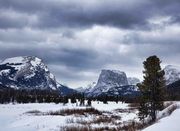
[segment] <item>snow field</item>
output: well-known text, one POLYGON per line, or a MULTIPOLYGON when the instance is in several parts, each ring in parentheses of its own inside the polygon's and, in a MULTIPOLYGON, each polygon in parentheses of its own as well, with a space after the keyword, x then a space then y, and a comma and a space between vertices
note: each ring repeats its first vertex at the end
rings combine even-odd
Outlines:
MULTIPOLYGON (((79 119, 83 121, 90 121, 100 116, 87 115, 89 116, 79 116, 71 115, 63 116, 59 115, 55 116, 49 115, 36 115, 25 112, 33 111, 48 112, 52 111, 56 111, 64 109, 82 109, 87 107, 83 106, 85 107, 80 107, 75 104, 68 103, 67 105, 50 103, 41 103, 43 104, 35 103, 31 103, 29 104, 14 104, 16 105, 10 104, 1 104, 0 107, 0 126, 1 126, 3 130, 9 131, 13 130, 14 131, 25 131, 23 130, 30 131, 59 131, 60 127, 70 125, 76 124, 76 119, 79 119), (75 120, 75 122, 73 123, 67 121, 70 120, 75 120)), ((94 101, 91 106, 100 111, 108 112, 111 114, 117 115, 121 117, 122 118, 117 120, 120 122, 128 122, 126 121, 137 119, 137 117, 136 112, 129 113, 127 112, 117 112, 116 109, 129 109, 129 108, 128 104, 123 103, 108 102, 108 104, 104 104, 101 102, 94 101)), ((104 125, 104 123, 100 123, 102 124, 92 124, 92 127, 101 127, 105 126, 112 127, 115 126, 111 124, 107 125, 109 124, 104 125)))

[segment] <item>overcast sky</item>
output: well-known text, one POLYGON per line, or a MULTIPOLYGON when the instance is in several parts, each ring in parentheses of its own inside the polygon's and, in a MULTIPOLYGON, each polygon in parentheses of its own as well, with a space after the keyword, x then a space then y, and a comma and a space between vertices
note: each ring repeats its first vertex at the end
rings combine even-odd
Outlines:
POLYGON ((180 61, 180 0, 0 0, 0 60, 10 57, 31 55, 41 57, 60 83, 65 84, 73 88, 83 86, 97 80, 101 69, 114 69, 124 71, 126 72, 127 76, 142 78, 142 72, 143 68, 142 63, 149 55, 157 55, 162 61, 163 68, 166 64, 179 65, 180 61))

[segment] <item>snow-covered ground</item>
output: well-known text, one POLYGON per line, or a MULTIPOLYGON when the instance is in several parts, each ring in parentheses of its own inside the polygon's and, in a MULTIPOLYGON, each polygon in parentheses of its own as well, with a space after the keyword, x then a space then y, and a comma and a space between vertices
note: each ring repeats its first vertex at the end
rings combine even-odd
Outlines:
MULTIPOLYGON (((62 109, 87 108, 85 107, 80 107, 70 103, 66 105, 50 103, 44 103, 40 104, 36 103, 32 103, 30 104, 0 104, 0 126, 3 131, 54 131, 59 131, 61 127, 67 125, 67 120, 75 117, 73 115, 63 116, 59 115, 55 116, 49 115, 39 115, 29 114, 25 112, 37 110, 42 112, 57 111, 62 109)), ((126 122, 130 120, 137 119, 136 111, 134 112, 119 112, 115 109, 129 109, 129 108, 128 104, 122 103, 124 104, 120 103, 116 104, 115 102, 108 102, 108 104, 104 104, 101 102, 98 103, 96 100, 96 102, 92 102, 92 106, 96 109, 100 110, 101 111, 110 112, 115 114, 121 116, 121 119, 118 121, 125 122, 126 122)))
POLYGON ((180 102, 175 102, 174 104, 165 109, 161 112, 160 112, 158 117, 162 117, 164 113, 165 117, 159 120, 159 121, 143 130, 144 131, 180 131, 180 124, 179 126, 180 118, 180 102), (168 116, 166 116, 168 111, 168 108, 169 110, 172 106, 176 106, 178 108, 173 112, 172 113, 172 114, 168 116))

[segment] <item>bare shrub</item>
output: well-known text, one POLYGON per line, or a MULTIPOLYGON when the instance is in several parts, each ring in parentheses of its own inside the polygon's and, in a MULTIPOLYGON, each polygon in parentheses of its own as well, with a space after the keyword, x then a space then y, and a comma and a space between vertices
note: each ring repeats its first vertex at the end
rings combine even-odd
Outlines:
POLYGON ((85 116, 90 115, 102 115, 103 112, 100 111, 96 109, 91 107, 92 108, 77 109, 64 109, 56 111, 45 112, 37 111, 39 110, 34 110, 26 112, 27 113, 37 115, 60 115, 65 116, 70 115, 74 115, 76 116, 81 115, 85 116))
POLYGON ((139 107, 139 103, 130 103, 128 106, 133 109, 137 109, 139 107))
POLYGON ((164 109, 168 107, 174 103, 171 101, 169 102, 165 102, 164 105, 164 109))
POLYGON ((65 115, 63 116, 68 115, 84 115, 89 114, 102 115, 102 112, 101 112, 94 108, 86 108, 84 109, 65 109, 57 111, 52 111, 47 113, 47 115, 65 115))
POLYGON ((63 126, 65 127, 61 127, 60 130, 63 131, 119 131, 115 128, 103 127, 100 127, 96 128, 98 127, 94 128, 89 126, 63 126))
POLYGON ((104 116, 99 116, 99 117, 92 119, 94 120, 90 122, 94 124, 106 123, 110 123, 114 120, 110 117, 104 116))
POLYGON ((121 113, 131 113, 136 109, 130 108, 128 109, 117 109, 114 111, 121 113))
POLYGON ((132 121, 130 122, 129 122, 120 127, 118 127, 118 131, 120 130, 127 131, 134 131, 141 130, 152 124, 152 122, 143 123, 141 122, 132 121))
POLYGON ((102 127, 98 127, 94 128, 89 125, 77 126, 73 125, 75 126, 67 126, 61 127, 61 131, 134 131, 141 130, 144 126, 142 124, 133 122, 128 123, 130 124, 124 124, 126 125, 120 126, 121 125, 114 127, 107 127, 109 126, 102 127))
POLYGON ((162 111, 163 112, 161 116, 158 118, 160 119, 169 115, 173 113, 172 112, 176 110, 178 107, 176 104, 173 104, 171 105, 162 111))
POLYGON ((60 130, 61 131, 90 131, 90 127, 86 126, 63 126, 65 127, 61 127, 60 130))
POLYGON ((33 111, 29 111, 25 112, 28 114, 39 115, 42 113, 42 112, 38 110, 31 110, 33 111))
POLYGON ((169 108, 168 113, 169 115, 173 113, 172 112, 176 110, 177 109, 177 105, 173 105, 171 106, 173 107, 169 108))

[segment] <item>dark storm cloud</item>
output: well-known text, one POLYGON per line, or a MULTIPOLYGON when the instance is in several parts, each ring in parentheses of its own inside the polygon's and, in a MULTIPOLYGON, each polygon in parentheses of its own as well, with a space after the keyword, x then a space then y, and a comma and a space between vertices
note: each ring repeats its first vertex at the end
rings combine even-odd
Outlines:
POLYGON ((119 62, 126 66, 130 64, 132 65, 136 64, 134 59, 124 55, 120 56, 119 55, 116 51, 112 54, 106 54, 102 51, 98 51, 98 52, 92 49, 78 49, 64 48, 58 47, 55 49, 54 49, 47 47, 40 47, 42 46, 36 47, 30 46, 30 47, 22 45, 23 46, 9 47, 11 48, 4 46, 0 46, 0 52, 1 60, 5 59, 9 57, 20 56, 36 56, 42 59, 46 64, 51 65, 62 65, 67 67, 70 69, 78 71, 87 70, 87 71, 90 70, 100 69, 108 63, 119 63, 119 62))
POLYGON ((179 51, 180 47, 180 16, 178 12, 180 12, 180 4, 179 0, 110 0, 93 0, 89 1, 79 0, 74 1, 62 0, 0 0, 0 61, 8 57, 33 55, 43 59, 50 69, 60 82, 65 83, 75 86, 81 86, 81 84, 93 81, 96 81, 99 73, 102 68, 118 69, 124 71, 129 75, 135 76, 141 74, 143 60, 150 55, 157 55, 163 60, 164 64, 180 64, 180 55, 179 51))
POLYGON ((92 2, 78 0, 69 2, 70 1, 60 0, 62 1, 55 0, 49 1, 51 0, 33 0, 29 1, 19 0, 5 0, 7 1, 0 0, 0 6, 4 11, 9 10, 14 11, 19 13, 23 12, 26 15, 36 15, 37 19, 36 23, 29 25, 29 20, 26 18, 19 20, 15 19, 11 19, 0 17, 1 21, 0 28, 8 28, 12 27, 17 28, 23 26, 29 26, 41 28, 46 28, 50 27, 53 28, 66 26, 64 27, 86 27, 94 25, 103 25, 114 26, 128 29, 132 28, 141 29, 147 29, 152 28, 147 21, 150 18, 157 15, 170 15, 173 22, 179 22, 179 16, 176 12, 180 12, 180 2, 177 0, 170 0, 172 1, 164 0, 154 0, 150 1, 146 0, 138 0, 128 1, 122 0, 121 2, 117 0, 107 1, 108 0, 98 1, 92 0, 92 2))
POLYGON ((1 59, 4 59, 8 57, 19 56, 29 55, 30 56, 36 56, 42 58, 45 63, 48 64, 58 64, 66 66, 70 68, 76 68, 77 70, 81 70, 87 68, 94 68, 92 67, 97 65, 92 64, 94 59, 98 56, 97 55, 96 52, 88 50, 82 50, 64 49, 58 49, 50 50, 47 48, 40 48, 42 47, 34 48, 35 47, 27 48, 19 47, 13 48, 9 48, 1 47, 0 52, 1 59))
POLYGON ((4 29, 11 28, 21 28, 27 23, 25 21, 18 19, 20 20, 8 18, 2 17, 0 15, 0 28, 4 29))
POLYGON ((87 50, 83 49, 85 50, 77 49, 79 50, 75 49, 76 50, 72 49, 60 49, 62 50, 58 49, 60 50, 52 50, 54 51, 50 52, 48 56, 46 56, 47 62, 50 64, 54 63, 55 64, 59 64, 64 65, 71 68, 75 68, 79 70, 81 69, 92 68, 92 66, 96 66, 94 65, 93 64, 93 60, 98 56, 97 52, 96 52, 92 50, 87 50))

